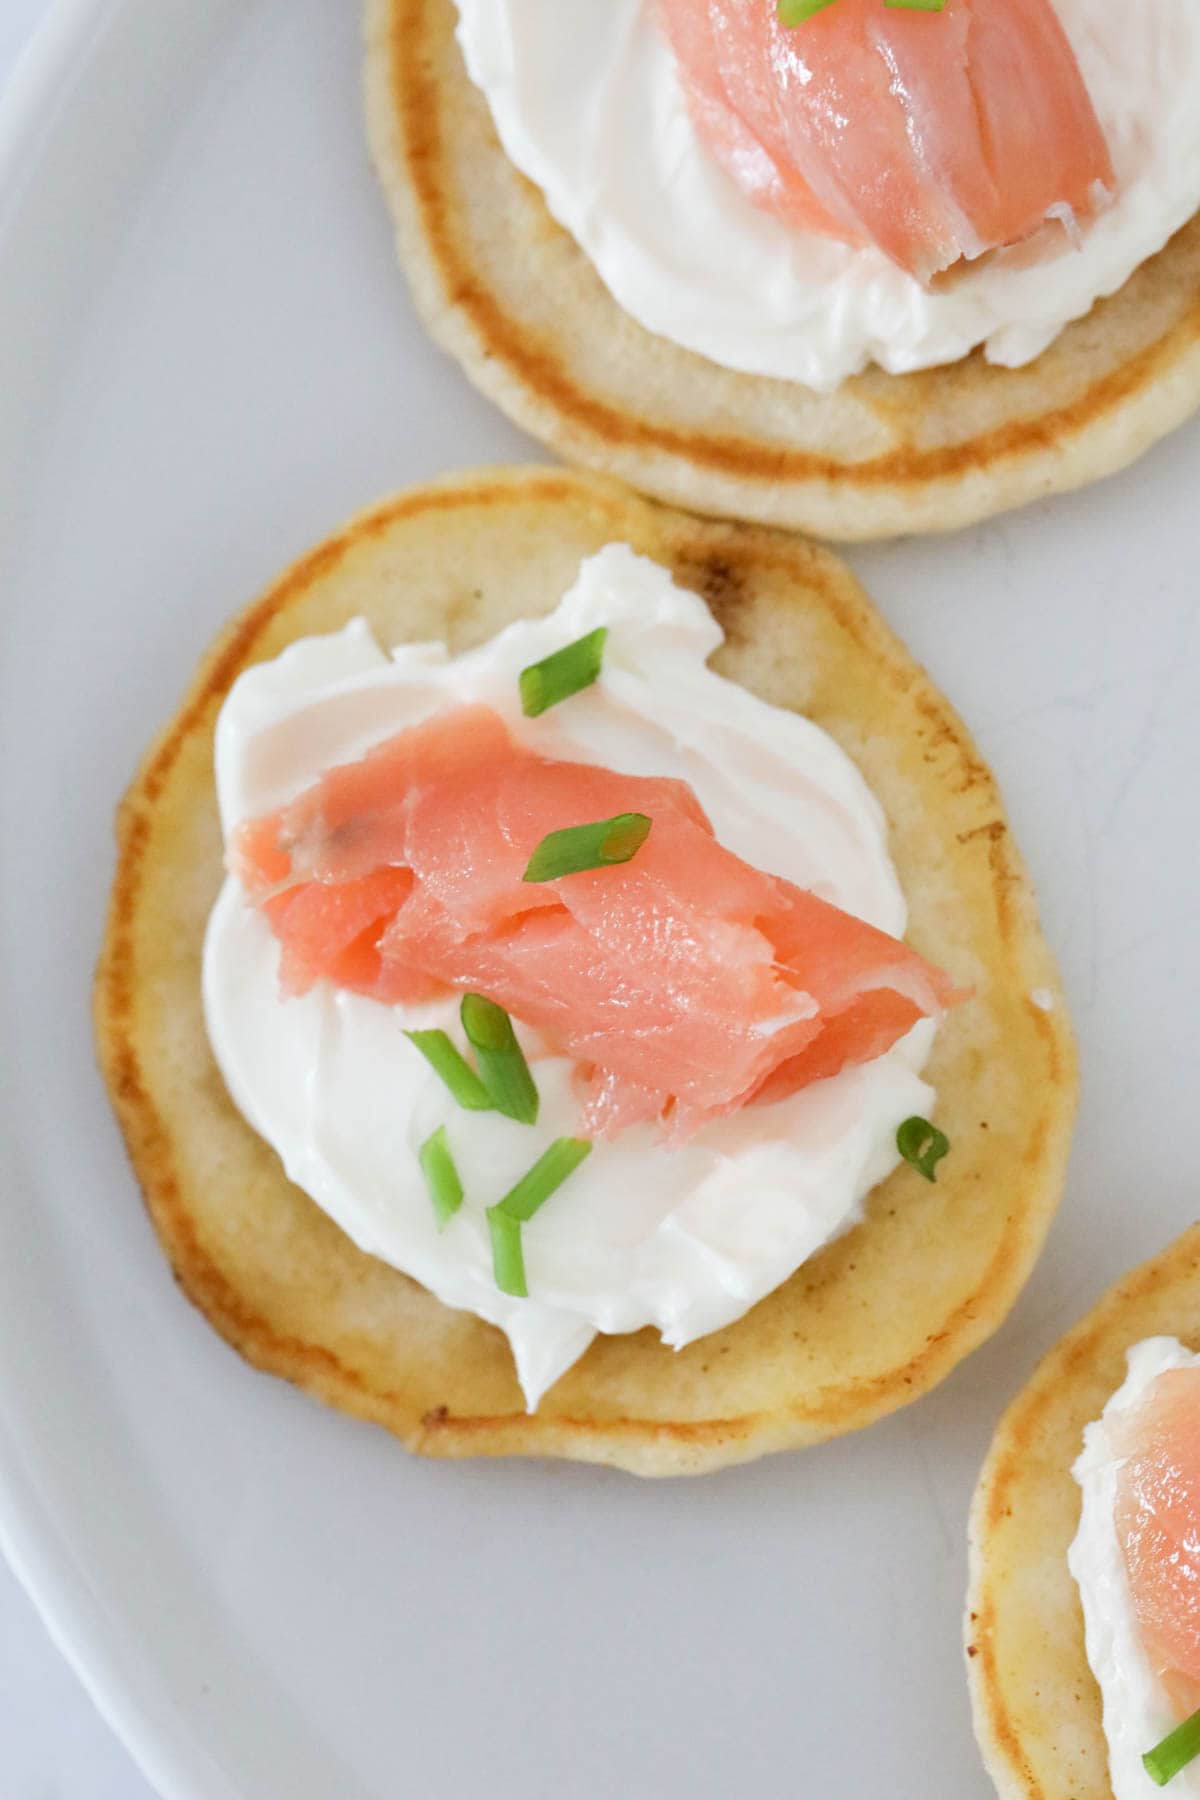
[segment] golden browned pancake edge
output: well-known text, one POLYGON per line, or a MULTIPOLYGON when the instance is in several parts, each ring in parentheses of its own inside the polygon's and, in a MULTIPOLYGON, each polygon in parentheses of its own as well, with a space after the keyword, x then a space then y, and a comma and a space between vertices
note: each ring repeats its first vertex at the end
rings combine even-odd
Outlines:
POLYGON ((417 308, 432 337, 509 417, 570 462, 617 475, 649 494, 682 506, 848 540, 950 529, 1107 475, 1133 460, 1200 406, 1200 217, 1033 364, 1017 371, 994 367, 977 354, 945 367, 897 377, 872 369, 825 397, 791 383, 729 371, 644 330, 615 302, 585 256, 500 148, 485 101, 469 80, 454 37, 454 0, 366 0, 366 93, 370 143, 417 308))
POLYGON ((1126 1350, 1151 1335, 1173 1335, 1194 1351, 1200 1349, 1200 1225, 1192 1226, 1164 1252, 1122 1279, 1048 1355, 1000 1422, 975 1492, 970 1525, 970 1585, 965 1628, 969 1679, 977 1738, 1001 1800, 1112 1800, 1099 1690, 1087 1662, 1082 1611, 1066 1558, 1080 1519, 1080 1494, 1070 1470, 1082 1447, 1083 1432, 1126 1378, 1126 1350))
POLYGON ((767 529, 701 521, 641 499, 608 479, 548 469, 478 471, 399 496, 362 514, 291 568, 225 632, 204 661, 176 716, 150 750, 119 812, 117 873, 94 1003, 101 1062, 154 1223, 183 1287, 221 1333, 248 1358, 434 1455, 551 1455, 606 1462, 647 1474, 698 1472, 860 1427, 929 1389, 1000 1323, 1028 1274, 1061 1192, 1077 1089, 1072 1035, 1029 885, 992 778, 959 720, 830 551, 767 529), (955 1146, 933 1186, 904 1166, 869 1198, 868 1222, 825 1250, 738 1323, 675 1354, 649 1332, 600 1339, 527 1416, 503 1335, 360 1252, 297 1188, 231 1104, 207 1044, 199 991, 203 930, 223 873, 211 758, 215 715, 237 673, 306 634, 332 631, 361 613, 385 643, 445 637, 456 653, 516 618, 550 611, 574 577, 581 558, 613 540, 632 543, 706 598, 727 633, 715 666, 770 701, 803 712, 832 734, 860 766, 886 811, 915 947, 979 990, 940 1030, 930 1067, 941 1122, 955 1146))

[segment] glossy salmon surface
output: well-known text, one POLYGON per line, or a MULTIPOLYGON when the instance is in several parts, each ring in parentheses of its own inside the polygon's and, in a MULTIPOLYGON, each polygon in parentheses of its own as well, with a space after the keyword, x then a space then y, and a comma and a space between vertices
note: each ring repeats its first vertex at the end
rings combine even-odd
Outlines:
POLYGON ((720 163, 749 198, 798 226, 878 249, 924 282, 963 259, 1025 239, 1051 218, 1072 227, 1095 211, 1115 185, 1107 145, 1075 56, 1050 0, 950 0, 940 13, 884 7, 882 0, 837 0, 795 28, 782 26, 773 0, 658 0, 659 16, 674 52, 694 123, 720 163))
POLYGON ((720 845, 690 786, 672 779, 625 775, 596 765, 546 758, 516 740, 498 714, 483 705, 454 709, 382 743, 358 762, 333 769, 283 810, 239 827, 230 860, 250 897, 262 907, 281 946, 280 980, 285 996, 327 980, 385 1003, 415 1002, 456 990, 484 993, 578 1064, 585 1089, 585 1129, 597 1136, 658 1119, 676 1140, 752 1101, 779 1100, 806 1084, 881 1055, 918 1021, 958 999, 948 978, 907 946, 785 880, 754 868, 720 845), (538 883, 523 879, 530 855, 548 833, 628 813, 650 818, 650 833, 631 860, 538 883))

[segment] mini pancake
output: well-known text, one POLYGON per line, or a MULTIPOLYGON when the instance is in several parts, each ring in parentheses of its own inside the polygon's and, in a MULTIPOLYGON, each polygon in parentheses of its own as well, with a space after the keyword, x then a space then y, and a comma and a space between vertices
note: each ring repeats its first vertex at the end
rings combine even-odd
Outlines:
POLYGON ((970 1585, 966 1623, 968 1668, 976 1734, 990 1775, 1004 1800, 1112 1800, 1100 1691, 1087 1662, 1082 1609, 1066 1556, 1079 1525, 1081 1496, 1070 1469, 1083 1446, 1083 1432, 1125 1380, 1127 1349, 1150 1336, 1176 1336, 1192 1351, 1200 1350, 1200 1225, 1195 1225, 1159 1256, 1123 1278, 1046 1358, 1000 1422, 974 1497, 970 1527, 970 1585))
POLYGON ((703 1471, 861 1427, 934 1386, 1003 1319, 1028 1275, 1061 1192, 1075 1102, 1075 1055, 1063 1000, 995 784, 963 726, 830 551, 767 530, 700 521, 645 501, 602 477, 526 468, 476 472, 402 495, 362 514, 292 567, 220 636, 174 718, 150 750, 119 812, 117 873, 94 1000, 101 1063, 153 1221, 182 1286, 215 1326, 247 1359, 393 1431, 411 1448, 434 1455, 553 1455, 613 1464, 648 1475, 703 1471), (445 637, 454 653, 487 639, 512 619, 551 611, 586 557, 610 541, 626 541, 706 598, 727 633, 714 665, 772 703, 800 710, 828 731, 857 762, 888 815, 891 851, 910 905, 910 942, 978 992, 939 1031, 928 1072, 939 1091, 937 1119, 954 1144, 933 1185, 904 1165, 868 1199, 868 1221, 823 1251, 736 1324, 674 1353, 652 1331, 599 1339, 527 1416, 504 1335, 361 1252, 284 1175, 276 1155, 245 1123, 230 1101, 208 1045, 201 1008, 201 939, 223 872, 212 762, 215 716, 235 676, 304 635, 329 632, 364 614, 383 644, 445 637))
POLYGON ((950 529, 1105 476, 1132 461, 1200 406, 1200 217, 1032 364, 1016 371, 991 365, 978 352, 954 364, 897 377, 872 368, 827 396, 788 382, 728 370, 645 330, 612 298, 585 254, 549 214, 539 190, 514 168, 498 142, 484 96, 470 82, 456 41, 454 0, 367 0, 366 98, 370 143, 418 311, 434 339, 515 422, 573 463, 617 474, 648 493, 690 508, 851 540, 950 529))

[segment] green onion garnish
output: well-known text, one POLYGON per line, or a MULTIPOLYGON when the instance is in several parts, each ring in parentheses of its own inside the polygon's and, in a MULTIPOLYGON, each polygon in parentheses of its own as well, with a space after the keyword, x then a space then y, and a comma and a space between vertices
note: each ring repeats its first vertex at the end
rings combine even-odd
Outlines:
POLYGON ((913 1116, 903 1122, 896 1132, 896 1144, 901 1156, 931 1182, 935 1181, 935 1166, 950 1150, 949 1138, 921 1116, 913 1116))
POLYGON ((572 1138, 559 1138, 553 1142, 543 1154, 498 1204, 498 1208, 517 1221, 527 1222, 589 1154, 592 1148, 591 1140, 572 1138))
POLYGON ((445 1127, 441 1125, 426 1139, 419 1149, 418 1158, 440 1230, 460 1207, 464 1198, 462 1183, 448 1145, 445 1127))
POLYGON ((608 633, 606 627, 600 627, 521 671, 518 682, 524 716, 534 717, 594 683, 601 672, 604 649, 608 633))
POLYGON ((518 1297, 527 1297, 528 1293, 521 1237, 521 1223, 495 1205, 486 1211, 492 1244, 494 1275, 497 1286, 502 1292, 518 1297))
POLYGON ((458 1104, 468 1110, 492 1110, 493 1100, 480 1078, 468 1065, 445 1031, 438 1029, 409 1031, 405 1034, 442 1080, 458 1104))
POLYGON ((792 28, 804 22, 821 10, 833 3, 833 0, 778 0, 778 16, 781 23, 787 28, 792 28))
POLYGON ((528 1296, 520 1230, 589 1154, 593 1146, 588 1139, 560 1138, 555 1140, 507 1194, 486 1212, 492 1241, 495 1280, 501 1291, 519 1297, 528 1296))
POLYGON ((1143 1764, 1148 1775, 1158 1786, 1164 1786, 1200 1754, 1200 1710, 1197 1710, 1150 1751, 1143 1755, 1143 1764))
POLYGON ((479 1077, 491 1105, 510 1118, 529 1125, 537 1121, 539 1103, 538 1093, 524 1055, 516 1038, 509 1015, 499 1006, 481 995, 470 993, 462 1000, 461 1017, 468 1040, 475 1051, 479 1066, 479 1077))
POLYGON ((627 813, 605 820, 550 832, 538 845, 531 856, 523 877, 525 882, 547 882, 572 874, 628 862, 637 853, 649 834, 652 822, 645 814, 627 813))
MULTIPOLYGON (((780 22, 787 28, 792 28, 804 22, 831 4, 834 0, 778 0, 777 11, 780 22)), ((918 10, 937 12, 943 11, 947 0, 883 0, 884 6, 895 9, 918 10)))

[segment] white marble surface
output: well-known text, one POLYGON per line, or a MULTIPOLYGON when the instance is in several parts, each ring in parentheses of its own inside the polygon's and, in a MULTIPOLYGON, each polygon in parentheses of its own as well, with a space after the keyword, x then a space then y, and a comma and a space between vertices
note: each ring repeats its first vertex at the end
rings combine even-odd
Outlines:
MULTIPOLYGON (((27 1598, 0 1558, 0 1792, 6 1800, 153 1800, 152 1791, 97 1713, 76 1678, 53 1645, 27 1598)), ((48 0, 0 0, 0 93, 24 45, 49 7, 48 0)))

